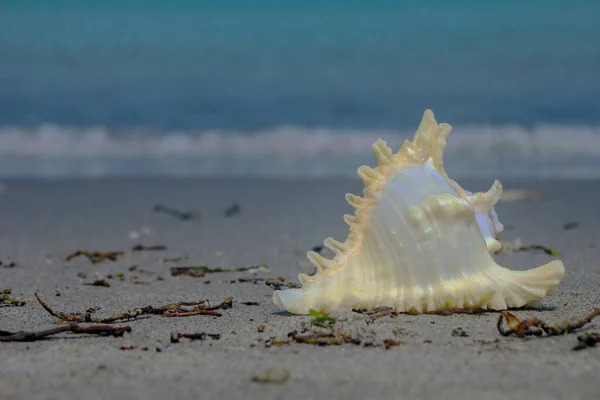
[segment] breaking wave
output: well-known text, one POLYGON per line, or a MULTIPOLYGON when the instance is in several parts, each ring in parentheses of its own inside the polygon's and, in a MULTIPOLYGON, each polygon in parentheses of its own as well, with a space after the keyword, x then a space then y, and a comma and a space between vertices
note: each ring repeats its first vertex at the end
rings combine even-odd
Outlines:
MULTIPOLYGON (((374 164, 371 145, 378 138, 383 138, 395 152, 406 138, 412 138, 414 132, 366 130, 348 130, 283 126, 258 132, 227 132, 221 131, 153 133, 136 130, 125 132, 110 132, 102 127, 82 129, 48 124, 32 130, 8 127, 0 128, 0 176, 112 176, 137 175, 199 176, 254 176, 313 177, 354 176, 358 163, 374 164)), ((500 167, 502 176, 518 177, 564 177, 573 178, 600 177, 600 127, 568 126, 540 126, 529 128, 514 126, 466 126, 454 128, 449 140, 446 159, 449 170, 461 176, 480 176, 497 175, 500 167)))

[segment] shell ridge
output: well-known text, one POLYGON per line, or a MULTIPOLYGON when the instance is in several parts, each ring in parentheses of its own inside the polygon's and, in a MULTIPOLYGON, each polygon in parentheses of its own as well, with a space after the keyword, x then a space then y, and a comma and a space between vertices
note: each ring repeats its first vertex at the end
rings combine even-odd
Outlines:
MULTIPOLYGON (((385 183, 395 174, 414 165, 426 163, 431 157, 434 151, 434 144, 438 143, 440 129, 435 119, 432 111, 428 109, 424 114, 420 125, 415 134, 412 142, 407 139, 395 155, 394 155, 384 139, 378 139, 373 146, 375 155, 382 154, 385 160, 383 164, 378 161, 378 165, 374 168, 363 166, 359 167, 357 171, 364 184, 364 197, 348 193, 345 198, 355 210, 354 216, 345 214, 344 219, 349 226, 349 232, 345 244, 346 248, 343 253, 336 254, 327 269, 319 270, 319 266, 315 265, 312 259, 308 259, 317 269, 317 273, 311 276, 307 275, 304 279, 310 284, 325 278, 330 273, 341 267, 360 250, 364 235, 363 226, 368 219, 373 203, 385 183), (421 158, 414 156, 422 150, 427 152, 427 157, 421 158), (390 159, 390 163, 386 162, 390 159)), ((439 161, 443 159, 444 146, 437 148, 439 161)), ((444 124, 449 128, 449 124, 444 124)))

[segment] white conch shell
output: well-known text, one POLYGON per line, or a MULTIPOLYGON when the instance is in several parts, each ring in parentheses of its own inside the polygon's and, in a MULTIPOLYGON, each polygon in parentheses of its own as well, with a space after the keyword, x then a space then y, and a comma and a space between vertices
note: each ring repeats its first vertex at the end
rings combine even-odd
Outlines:
POLYGON ((377 168, 362 166, 357 170, 364 183, 364 198, 347 193, 346 199, 355 210, 355 216, 345 215, 344 219, 349 226, 349 234, 344 244, 327 237, 323 244, 337 254, 331 261, 311 251, 307 256, 317 270, 316 275, 299 274, 303 288, 274 291, 273 300, 280 307, 294 314, 306 314, 312 309, 330 313, 343 305, 357 309, 370 309, 389 305, 399 312, 424 313, 482 309, 501 310, 535 303, 553 291, 565 273, 564 265, 559 259, 529 271, 513 271, 497 265, 491 254, 502 247, 494 235, 503 229, 493 208, 502 195, 502 185, 496 180, 487 193, 468 193, 447 176, 443 164, 443 155, 451 126, 437 123, 432 112, 427 109, 412 142, 407 140, 395 155, 380 138, 373 146, 378 162, 377 168))

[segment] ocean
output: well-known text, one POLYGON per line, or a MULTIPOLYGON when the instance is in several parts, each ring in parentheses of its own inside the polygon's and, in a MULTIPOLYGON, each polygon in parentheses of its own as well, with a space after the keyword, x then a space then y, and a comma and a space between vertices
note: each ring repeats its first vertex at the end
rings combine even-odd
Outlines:
POLYGON ((600 178, 600 1, 376 1, 268 1, 54 1, 0 0, 0 177, 104 177, 108 176, 336 178, 355 177, 357 166, 376 163, 370 145, 381 136, 396 150, 406 138, 411 138, 425 109, 432 109, 439 122, 449 122, 454 128, 447 145, 446 166, 452 177, 527 178, 600 178))

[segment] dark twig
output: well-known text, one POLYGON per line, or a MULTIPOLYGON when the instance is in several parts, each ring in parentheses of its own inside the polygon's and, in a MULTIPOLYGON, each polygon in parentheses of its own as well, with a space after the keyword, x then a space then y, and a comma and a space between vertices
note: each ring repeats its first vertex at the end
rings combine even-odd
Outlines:
POLYGON ((219 340, 222 336, 219 334, 215 334, 202 332, 194 333, 178 333, 172 332, 170 335, 170 339, 171 343, 179 343, 179 339, 184 338, 192 340, 204 340, 208 337, 214 340, 219 340))
POLYGON ((574 348, 573 346, 573 350, 581 350, 590 347, 594 347, 597 345, 596 344, 600 343, 600 334, 595 332, 589 332, 578 336, 578 343, 574 348))
POLYGON ((150 305, 132 310, 129 310, 123 313, 105 318, 92 318, 90 314, 81 315, 69 314, 54 310, 47 304, 35 293, 34 295, 42 307, 51 315, 57 318, 61 321, 72 322, 103 323, 101 324, 112 323, 122 320, 131 320, 146 315, 159 315, 165 317, 185 317, 197 315, 206 315, 218 317, 223 315, 213 310, 222 309, 227 309, 232 307, 232 300, 231 296, 221 303, 215 306, 208 306, 208 300, 201 300, 197 302, 181 302, 173 303, 158 307, 155 307, 150 305))
POLYGON ((167 246, 163 245, 154 245, 146 246, 140 244, 133 246, 131 250, 134 252, 147 251, 163 251, 167 250, 167 246))
POLYGON ((527 320, 521 321, 511 313, 506 311, 502 312, 498 320, 497 326, 500 333, 504 336, 508 336, 514 334, 519 337, 523 337, 532 335, 539 336, 545 335, 550 336, 562 335, 573 331, 582 327, 587 324, 600 314, 600 308, 598 308, 586 317, 580 320, 574 319, 569 319, 565 321, 551 325, 535 318, 527 320), (507 328, 504 327, 504 320, 506 321, 507 328))
POLYGON ((110 287, 110 285, 107 281, 102 279, 99 279, 92 282, 87 283, 83 283, 83 285, 93 286, 110 287))
POLYGON ((184 212, 174 209, 170 207, 159 204, 154 206, 154 212, 161 212, 174 217, 182 221, 188 221, 192 219, 198 219, 201 217, 198 215, 196 215, 190 211, 188 212, 184 212))
POLYGON ((226 209, 224 213, 226 217, 231 217, 241 212, 241 208, 238 202, 234 202, 231 206, 226 209))
POLYGON ((105 325, 87 326, 81 326, 76 323, 70 323, 65 325, 44 330, 31 332, 23 331, 16 332, 0 331, 0 342, 27 341, 33 341, 42 339, 49 336, 64 332, 69 332, 77 334, 87 334, 108 335, 117 337, 122 336, 126 332, 131 332, 131 326, 125 326, 117 327, 105 325))
POLYGON ((194 277, 203 277, 207 274, 212 273, 239 272, 243 272, 247 271, 252 272, 265 272, 269 270, 267 266, 263 265, 255 265, 246 267, 224 268, 211 268, 202 264, 201 266, 187 266, 171 267, 171 275, 173 276, 186 275, 194 277))
POLYGON ((121 251, 100 252, 76 251, 65 258, 64 261, 67 262, 77 257, 84 256, 88 258, 93 264, 99 263, 105 261, 105 260, 116 261, 118 257, 125 253, 121 251))

